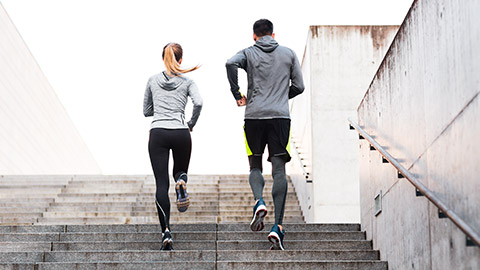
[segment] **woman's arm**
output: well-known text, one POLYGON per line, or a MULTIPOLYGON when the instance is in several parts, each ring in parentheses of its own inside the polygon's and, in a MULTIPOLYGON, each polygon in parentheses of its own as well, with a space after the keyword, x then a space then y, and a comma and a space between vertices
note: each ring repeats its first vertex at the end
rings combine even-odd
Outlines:
POLYGON ((144 117, 153 116, 153 101, 152 94, 149 81, 147 84, 146 90, 144 96, 143 109, 144 117))
POLYGON ((193 110, 191 120, 187 123, 190 130, 192 130, 196 123, 200 115, 201 110, 203 105, 203 101, 200 95, 197 85, 192 81, 188 88, 188 95, 191 97, 193 105, 193 110))

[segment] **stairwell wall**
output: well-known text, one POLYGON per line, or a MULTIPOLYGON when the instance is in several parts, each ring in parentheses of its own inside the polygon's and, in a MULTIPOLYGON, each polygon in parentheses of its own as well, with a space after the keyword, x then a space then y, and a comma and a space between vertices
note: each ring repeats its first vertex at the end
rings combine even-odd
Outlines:
POLYGON ((0 159, 0 174, 100 174, 100 169, 52 88, 20 35, 2 5, 0 4, 0 159))
POLYGON ((356 109, 392 40, 399 26, 310 26, 306 48, 302 63, 302 69, 306 88, 305 93, 293 99, 291 105, 292 127, 292 139, 301 156, 313 183, 307 183, 298 162, 293 160, 290 174, 295 185, 307 222, 338 223, 356 223, 360 222, 358 159, 358 142, 356 133, 349 130, 348 117, 357 117, 356 109))
MULTIPOLYGON (((480 19, 478 12, 480 5, 479 1, 424 0, 414 2, 393 43, 374 78, 358 109, 359 124, 383 146, 427 187, 471 226, 480 232, 480 182, 477 178, 480 174, 480 144, 478 140, 480 133, 480 76, 480 55, 480 19)), ((439 219, 437 209, 424 197, 416 197, 414 187, 406 179, 398 179, 396 171, 390 164, 382 164, 380 153, 369 150, 368 142, 360 141, 361 222, 368 239, 373 239, 374 249, 379 249, 383 260, 388 260, 391 269, 480 269, 480 247, 466 247, 466 236, 448 219, 439 219), (381 192, 382 196, 382 212, 375 217, 374 197, 381 192)))

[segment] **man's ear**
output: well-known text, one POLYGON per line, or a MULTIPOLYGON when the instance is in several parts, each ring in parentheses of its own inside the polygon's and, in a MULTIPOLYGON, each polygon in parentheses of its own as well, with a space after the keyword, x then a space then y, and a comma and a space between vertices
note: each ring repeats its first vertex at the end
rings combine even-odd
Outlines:
POLYGON ((254 32, 253 37, 254 41, 256 42, 258 38, 256 34, 254 32))
POLYGON ((272 38, 276 39, 275 38, 275 33, 272 33, 272 38))

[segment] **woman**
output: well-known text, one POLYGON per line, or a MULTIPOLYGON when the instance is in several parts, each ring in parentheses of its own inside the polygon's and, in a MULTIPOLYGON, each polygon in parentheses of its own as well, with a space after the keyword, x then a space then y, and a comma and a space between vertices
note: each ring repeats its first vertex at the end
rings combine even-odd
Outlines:
POLYGON ((176 185, 176 199, 177 207, 180 212, 186 211, 189 205, 189 199, 186 189, 187 175, 191 152, 191 139, 190 134, 198 119, 203 103, 196 84, 190 79, 183 76, 183 74, 198 69, 199 65, 189 69, 181 69, 183 51, 181 45, 174 43, 169 43, 163 49, 162 57, 166 68, 162 73, 152 76, 148 81, 144 98, 143 110, 146 117, 153 116, 151 127, 148 147, 156 185, 156 205, 162 230, 162 250, 173 250, 173 240, 169 229, 170 203, 168 194, 169 186, 168 163, 170 150, 172 150, 174 163, 173 174, 176 185), (187 97, 191 98, 194 106, 191 121, 185 122, 185 107, 187 103, 187 97))

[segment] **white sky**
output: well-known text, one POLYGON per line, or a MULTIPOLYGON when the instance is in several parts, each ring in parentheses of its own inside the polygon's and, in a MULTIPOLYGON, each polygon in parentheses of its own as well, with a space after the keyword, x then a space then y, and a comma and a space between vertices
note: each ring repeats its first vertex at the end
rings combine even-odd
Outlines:
MULTIPOLYGON (((187 75, 196 81, 204 101, 204 109, 192 134, 193 146, 190 173, 201 174, 225 174, 248 173, 248 164, 246 156, 242 126, 244 109, 237 108, 230 92, 224 65, 227 59, 240 50, 253 44, 252 27, 256 19, 267 18, 273 22, 277 40, 280 44, 294 49, 301 62, 309 25, 397 25, 401 24, 413 0, 328 0, 224 1, 92 0, 0 0, 5 8, 59 97, 101 168, 104 174, 151 174, 151 168, 147 149, 148 135, 151 119, 143 116, 142 105, 146 82, 149 77, 163 70, 161 51, 167 42, 179 42, 184 49, 183 67, 201 64, 202 68, 187 75)), ((243 72, 239 72, 241 91, 246 92, 246 78, 243 72)), ((191 106, 189 102, 186 119, 190 118, 191 106)), ((264 166, 267 173, 270 167, 264 166)))

